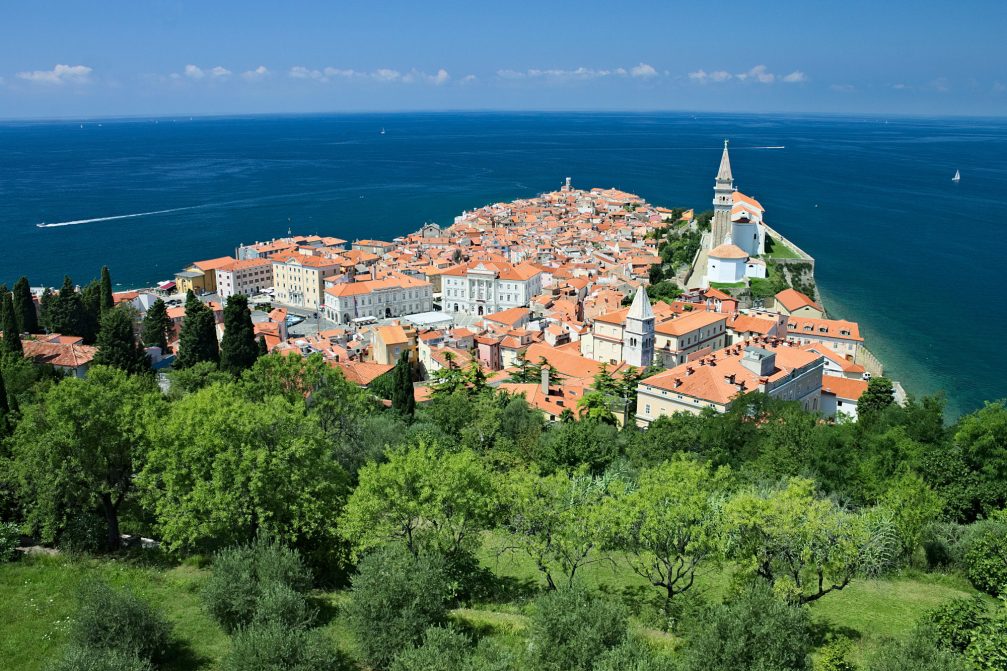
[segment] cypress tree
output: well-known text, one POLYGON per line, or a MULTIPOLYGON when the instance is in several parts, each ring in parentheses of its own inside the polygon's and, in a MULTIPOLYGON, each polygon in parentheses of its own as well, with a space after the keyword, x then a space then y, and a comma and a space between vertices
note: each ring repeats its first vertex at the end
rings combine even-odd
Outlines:
POLYGON ((13 297, 13 303, 20 331, 30 333, 39 333, 39 324, 38 315, 32 295, 28 278, 23 276, 14 284, 13 297))
POLYGON ((0 437, 4 436, 9 432, 10 426, 10 408, 7 395, 2 371, 0 371, 0 437))
POLYGON ((237 294, 229 297, 223 313, 224 327, 224 332, 221 345, 220 362, 221 369, 229 372, 237 377, 245 370, 252 366, 259 355, 259 348, 256 342, 247 297, 243 295, 237 294))
POLYGON ((164 301, 158 298, 148 310, 144 318, 141 329, 141 341, 145 346, 159 347, 163 353, 167 353, 167 335, 171 328, 171 322, 167 313, 167 307, 164 301))
POLYGON ((56 297, 51 288, 46 287, 44 290, 39 302, 39 313, 40 325, 48 331, 52 331, 50 319, 53 305, 56 297))
POLYGON ((112 285, 109 271, 107 266, 103 266, 101 270, 100 285, 100 292, 99 309, 102 314, 114 306, 114 301, 112 293, 112 285))
POLYGON ((97 339, 97 351, 93 363, 119 368, 128 374, 140 374, 150 370, 150 360, 143 348, 135 339, 133 329, 133 320, 128 311, 124 309, 112 309, 105 312, 101 319, 101 326, 97 339))
POLYGON ((100 282, 92 279, 81 291, 81 298, 83 306, 82 326, 79 334, 87 344, 93 344, 96 340, 100 326, 100 320, 102 312, 102 290, 100 282))
POLYGON ((409 350, 402 352, 393 373, 392 408, 404 416, 413 418, 415 411, 415 399, 412 381, 412 370, 409 358, 409 350))
POLYGON ((265 335, 260 335, 258 339, 258 348, 259 356, 263 356, 268 354, 268 346, 266 340, 265 335))
POLYGON ((20 338, 20 334, 12 301, 11 294, 5 291, 0 297, 0 314, 2 314, 2 321, 3 339, 2 343, 4 352, 11 353, 23 354, 23 347, 20 338))
POLYGON ((47 311, 48 326, 52 332, 68 335, 84 336, 84 304, 81 295, 75 290, 72 280, 69 276, 65 276, 63 285, 58 292, 51 298, 47 311))
POLYGON ((186 312, 180 334, 178 355, 175 364, 176 368, 186 368, 203 361, 211 361, 215 363, 219 361, 219 348, 216 336, 215 324, 213 311, 196 298, 190 290, 186 303, 186 312))

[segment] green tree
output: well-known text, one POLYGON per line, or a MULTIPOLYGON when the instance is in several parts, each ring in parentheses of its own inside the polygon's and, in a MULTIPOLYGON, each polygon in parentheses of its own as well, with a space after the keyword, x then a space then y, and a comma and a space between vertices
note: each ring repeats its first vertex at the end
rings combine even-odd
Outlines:
POLYGON ((100 275, 100 292, 99 309, 102 314, 114 307, 114 302, 112 286, 109 270, 107 266, 103 266, 100 275))
POLYGON ((171 330, 172 325, 167 313, 167 304, 159 297, 149 308, 143 320, 141 330, 141 343, 148 346, 161 348, 162 354, 167 354, 168 350, 167 338, 171 330))
POLYGON ((223 313, 224 325, 224 333, 221 344, 220 357, 220 368, 238 377, 244 370, 251 368, 259 355, 247 299, 244 295, 236 294, 229 297, 223 313))
POLYGON ((832 501, 815 497, 813 481, 793 477, 785 488, 768 491, 746 490, 734 496, 726 505, 728 532, 728 556, 740 561, 742 568, 767 581, 782 595, 801 604, 812 602, 831 592, 845 589, 860 568, 862 555, 870 541, 863 518, 841 508, 832 501))
POLYGON ((265 335, 260 335, 257 341, 257 345, 258 351, 259 356, 264 356, 269 353, 269 349, 266 340, 265 335))
POLYGON ((103 313, 97 341, 97 352, 94 358, 95 364, 117 368, 131 375, 141 374, 150 371, 150 359, 142 346, 135 339, 133 327, 133 319, 129 310, 125 307, 109 309, 103 313))
POLYGON ((174 365, 178 368, 186 368, 203 361, 219 362, 220 355, 216 332, 214 313, 211 308, 199 301, 190 289, 186 302, 186 309, 179 337, 179 351, 174 365))
POLYGON ((620 605, 580 588, 575 587, 548 593, 537 600, 529 624, 529 647, 531 651, 532 668, 538 671, 591 671, 600 657, 624 643, 627 638, 628 617, 620 605))
POLYGON ((391 399, 392 403, 392 408, 406 417, 411 418, 415 415, 415 398, 413 386, 412 366, 409 359, 409 350, 402 352, 393 372, 394 380, 391 399))
POLYGON ((429 547, 450 556, 473 549, 480 531, 492 527, 498 507, 498 499, 493 478, 475 455, 469 451, 449 452, 420 441, 416 446, 404 446, 389 452, 387 463, 366 465, 358 472, 359 483, 347 502, 339 523, 340 532, 358 554, 390 540, 401 540, 414 555, 429 547))
POLYGON ((10 292, 4 291, 0 296, 0 314, 2 318, 3 339, 1 344, 3 352, 19 354, 23 353, 23 346, 21 342, 17 320, 10 292))
POLYGON ((29 526, 47 543, 58 539, 70 519, 82 510, 99 512, 105 521, 106 548, 113 549, 120 545, 119 511, 133 488, 133 473, 145 446, 146 413, 157 401, 156 387, 146 378, 130 377, 120 370, 95 365, 84 379, 67 378, 43 393, 38 402, 26 406, 11 441, 14 464, 25 500, 30 502, 27 512, 29 526))
POLYGON ((980 500, 979 505, 987 514, 1007 505, 1007 406, 1004 401, 988 403, 981 409, 967 415, 960 420, 954 434, 954 443, 960 447, 965 464, 969 471, 976 474, 980 500))
POLYGON ((922 626, 911 632, 909 636, 901 640, 884 640, 869 659, 866 667, 867 671, 905 671, 909 669, 916 671, 966 671, 966 666, 962 657, 951 651, 937 646, 934 631, 922 626))
POLYGON ((79 292, 77 292, 70 277, 65 275, 63 284, 58 293, 52 296, 46 310, 47 327, 52 332, 68 335, 84 336, 85 327, 85 310, 83 300, 79 292))
POLYGON ((100 324, 102 295, 100 281, 93 280, 82 288, 80 295, 83 308, 82 319, 82 329, 81 336, 86 344, 93 344, 97 336, 100 324))
POLYGON ((221 663, 223 671, 351 671, 357 668, 350 658, 336 647, 323 630, 308 630, 301 628, 289 628, 279 623, 271 622, 251 626, 237 632, 233 638, 231 646, 221 663))
POLYGON ((307 414, 303 399, 291 401, 279 396, 263 397, 258 403, 246 398, 235 384, 215 384, 177 399, 151 429, 152 445, 139 478, 146 501, 157 520, 158 531, 169 550, 204 551, 248 541, 261 532, 302 551, 310 561, 324 561, 324 553, 339 551, 334 521, 346 496, 347 476, 336 460, 316 420, 307 414))
POLYGON ((920 477, 913 473, 907 473, 892 481, 879 503, 892 512, 894 525, 898 532, 904 557, 910 559, 920 545, 924 531, 934 520, 939 519, 944 503, 920 477))
POLYGON ((607 543, 610 547, 624 551, 632 570, 665 593, 665 610, 670 608, 672 597, 693 587, 697 567, 703 562, 717 558, 722 551, 723 522, 722 517, 722 500, 728 477, 725 469, 714 471, 710 466, 679 458, 643 471, 639 477, 638 488, 616 499, 604 509, 607 543))
POLYGON ((34 333, 39 333, 39 325, 38 316, 27 277, 22 276, 15 284, 13 290, 13 300, 14 310, 17 317, 18 327, 21 332, 34 333))
POLYGON ((422 645, 413 645, 406 648, 396 656, 390 667, 390 671, 441 671, 446 669, 464 671, 469 668, 472 644, 469 638, 464 634, 451 627, 435 627, 427 628, 423 635, 422 645))
POLYGON ((609 408, 608 398, 600 392, 596 391, 589 391, 582 396, 577 402, 578 412, 578 417, 582 420, 616 426, 617 420, 615 416, 609 408))
POLYGON ((362 659, 368 666, 384 669, 406 648, 420 643, 424 633, 430 627, 444 624, 447 620, 449 605, 453 596, 452 590, 442 557, 435 553, 415 557, 399 544, 383 546, 363 558, 358 566, 357 574, 352 578, 349 601, 344 607, 347 624, 358 644, 362 659))
POLYGON ((967 576, 976 588, 994 596, 1007 594, 1007 511, 995 515, 991 518, 974 523, 969 527, 964 544, 965 548, 963 561, 967 576))
POLYGON ((502 551, 520 552, 528 556, 542 574, 549 588, 554 590, 559 586, 558 575, 564 576, 566 586, 572 585, 580 568, 599 560, 595 553, 602 539, 602 512, 611 502, 612 497, 624 490, 623 483, 613 476, 595 477, 582 473, 572 475, 564 472, 540 476, 526 470, 516 469, 502 476, 501 493, 506 509, 503 527, 510 537, 502 551))
POLYGON ((6 437, 12 426, 11 409, 4 379, 3 369, 0 369, 0 440, 6 437))
POLYGON ((858 416, 869 419, 894 403, 894 388, 891 380, 881 377, 873 377, 869 382, 867 388, 861 396, 857 403, 858 416))

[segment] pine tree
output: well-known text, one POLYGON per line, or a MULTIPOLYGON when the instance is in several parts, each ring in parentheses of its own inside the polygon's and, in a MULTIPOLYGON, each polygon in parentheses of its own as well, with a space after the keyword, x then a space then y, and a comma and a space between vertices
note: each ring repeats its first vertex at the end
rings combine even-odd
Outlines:
POLYGON ((224 332, 221 345, 220 362, 221 369, 229 372, 237 377, 245 370, 252 366, 259 355, 259 347, 255 339, 254 330, 246 296, 238 294, 229 297, 223 313, 224 325, 224 332))
POLYGON ((141 341, 145 346, 159 347, 163 353, 167 353, 167 335, 171 328, 171 322, 167 313, 167 307, 164 301, 158 298, 148 310, 144 318, 141 329, 141 341))
POLYGON ((2 348, 4 353, 12 353, 23 354, 23 349, 11 295, 9 292, 4 291, 0 298, 0 315, 2 315, 2 325, 3 335, 2 348))
POLYGON ((150 371, 150 360, 143 348, 135 339, 133 329, 133 320, 127 309, 110 309, 101 317, 101 326, 97 339, 97 352, 93 363, 118 368, 129 374, 138 374, 150 371))
POLYGON ((175 368, 186 368, 203 361, 219 362, 219 346, 217 342, 214 315, 212 309, 201 303, 190 290, 186 303, 186 311, 180 334, 178 355, 175 364, 175 368))
POLYGON ((39 323, 38 316, 27 277, 22 276, 14 285, 13 296, 13 303, 20 331, 28 333, 39 333, 39 323))
POLYGON ((413 417, 415 413, 415 400, 412 376, 412 368, 409 359, 409 350, 402 352, 393 372, 392 408, 407 417, 413 417))
POLYGON ((101 270, 100 289, 100 296, 99 307, 101 314, 114 307, 114 301, 112 291, 112 285, 109 271, 107 266, 103 266, 101 270))

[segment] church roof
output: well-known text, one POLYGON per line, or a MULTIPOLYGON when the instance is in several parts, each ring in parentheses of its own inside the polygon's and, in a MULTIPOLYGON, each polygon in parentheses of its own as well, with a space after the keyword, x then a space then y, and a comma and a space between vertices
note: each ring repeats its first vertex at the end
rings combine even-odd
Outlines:
POLYGON ((629 318, 640 320, 654 319, 654 313, 651 307, 645 286, 641 286, 634 297, 633 301, 627 316, 629 318))
POLYGON ((728 150, 728 141, 725 139, 723 152, 716 181, 729 182, 733 180, 728 150))
POLYGON ((748 258, 748 254, 743 250, 734 244, 726 243, 718 246, 709 252, 709 256, 713 258, 724 259, 743 259, 748 258))

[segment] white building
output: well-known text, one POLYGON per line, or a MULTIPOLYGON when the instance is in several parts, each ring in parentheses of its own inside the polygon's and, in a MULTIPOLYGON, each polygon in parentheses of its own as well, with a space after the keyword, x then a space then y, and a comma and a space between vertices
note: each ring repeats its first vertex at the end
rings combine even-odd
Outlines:
POLYGON ((405 275, 399 274, 387 278, 336 284, 325 289, 325 314, 328 319, 345 324, 362 317, 371 317, 378 319, 397 317, 405 315, 432 311, 433 305, 432 286, 429 282, 405 275))
POLYGON ((637 368, 645 368, 653 363, 654 359, 655 335, 655 315, 651 307, 648 295, 645 287, 641 286, 637 291, 626 318, 623 346, 623 356, 626 363, 637 368))
POLYGON ((441 275, 443 310, 450 312, 482 316, 515 307, 527 307, 533 297, 542 291, 542 271, 530 263, 514 265, 508 263, 475 261, 445 270, 441 275))
POLYGON ((728 241, 712 250, 708 254, 706 278, 708 283, 736 284, 743 281, 747 278, 766 278, 766 263, 760 259, 751 257, 744 250, 728 241))
POLYGON ((273 265, 271 260, 256 258, 257 259, 237 260, 216 269, 217 292, 222 299, 226 299, 232 295, 239 294, 250 296, 257 294, 273 286, 273 265))

